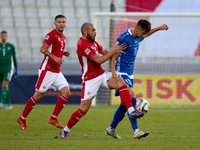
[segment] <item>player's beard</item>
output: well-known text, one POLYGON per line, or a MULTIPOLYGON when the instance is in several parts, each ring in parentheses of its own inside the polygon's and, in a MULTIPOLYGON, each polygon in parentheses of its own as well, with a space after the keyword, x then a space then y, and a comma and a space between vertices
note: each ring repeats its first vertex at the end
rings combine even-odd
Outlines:
POLYGON ((7 40, 5 39, 1 39, 1 40, 2 43, 6 43, 7 40))
POLYGON ((95 36, 93 39, 88 33, 87 35, 87 39, 92 42, 95 40, 95 36))
POLYGON ((61 33, 63 33, 64 30, 57 30, 61 33))

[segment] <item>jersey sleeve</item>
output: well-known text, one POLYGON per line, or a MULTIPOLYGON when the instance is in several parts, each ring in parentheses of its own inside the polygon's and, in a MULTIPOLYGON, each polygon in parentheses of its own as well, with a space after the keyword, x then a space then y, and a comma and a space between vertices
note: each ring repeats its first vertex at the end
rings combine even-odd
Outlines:
POLYGON ((124 43, 126 43, 126 38, 123 38, 123 39, 119 37, 116 42, 115 44, 116 46, 119 42, 119 46, 120 45, 124 43))
POLYGON ((102 45, 98 44, 98 50, 100 53, 103 49, 102 45))
POLYGON ((54 36, 55 35, 51 34, 51 32, 47 34, 44 39, 43 42, 44 43, 48 44, 49 46, 53 43, 54 37, 54 36))
POLYGON ((127 33, 125 32, 121 34, 118 38, 116 44, 115 42, 115 46, 118 42, 119 44, 120 45, 127 42, 126 40, 128 35, 124 33, 127 33))

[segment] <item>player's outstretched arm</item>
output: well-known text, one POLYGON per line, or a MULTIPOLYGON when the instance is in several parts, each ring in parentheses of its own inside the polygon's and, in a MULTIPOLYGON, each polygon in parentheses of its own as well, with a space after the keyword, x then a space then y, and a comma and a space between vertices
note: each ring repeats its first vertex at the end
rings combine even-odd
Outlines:
POLYGON ((155 28, 152 29, 144 36, 147 37, 158 31, 163 30, 168 30, 169 27, 165 24, 162 25, 162 26, 155 28))
POLYGON ((62 64, 61 63, 65 61, 61 58, 57 57, 56 56, 52 54, 48 51, 49 45, 45 43, 43 43, 40 49, 40 52, 47 56, 48 56, 58 63, 58 64, 62 64))
POLYGON ((91 60, 97 63, 97 64, 101 64, 108 60, 109 59, 115 54, 121 53, 125 53, 122 51, 127 48, 126 44, 125 43, 120 45, 119 44, 115 46, 113 50, 112 50, 108 53, 102 56, 95 55, 91 57, 91 60))

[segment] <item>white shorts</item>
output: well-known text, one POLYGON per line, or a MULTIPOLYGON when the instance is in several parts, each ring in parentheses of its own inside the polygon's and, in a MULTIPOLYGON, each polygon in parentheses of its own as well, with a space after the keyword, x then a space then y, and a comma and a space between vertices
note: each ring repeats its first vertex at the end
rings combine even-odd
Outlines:
POLYGON ((101 86, 103 88, 109 89, 108 84, 107 86, 107 82, 111 77, 112 76, 111 72, 104 72, 103 74, 93 79, 86 81, 83 83, 81 84, 83 85, 82 92, 81 100, 87 100, 92 98, 97 95, 97 92, 101 86))
POLYGON ((56 73, 44 70, 39 70, 38 73, 39 73, 39 77, 37 82, 36 85, 36 90, 40 92, 44 93, 48 90, 50 86, 52 86, 54 90, 58 90, 60 91, 63 87, 68 86, 69 86, 67 81, 66 79, 60 71, 60 73, 56 73))

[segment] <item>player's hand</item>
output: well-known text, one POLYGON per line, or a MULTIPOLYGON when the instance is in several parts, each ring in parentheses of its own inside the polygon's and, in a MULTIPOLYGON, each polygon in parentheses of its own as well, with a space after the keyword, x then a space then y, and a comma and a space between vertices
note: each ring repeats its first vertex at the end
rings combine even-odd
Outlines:
POLYGON ((118 75, 117 77, 113 77, 112 75, 111 79, 112 78, 113 83, 118 84, 119 84, 120 77, 119 79, 118 75))
POLYGON ((112 71, 112 78, 115 83, 118 83, 119 82, 119 78, 116 72, 117 71, 112 71))
POLYGON ((127 45, 124 43, 120 45, 118 44, 120 43, 117 43, 114 48, 113 50, 114 50, 116 54, 120 53, 124 53, 124 54, 126 53, 122 51, 127 48, 127 45))
POLYGON ((64 54, 63 55, 67 57, 71 56, 70 55, 70 51, 66 51, 62 53, 64 54))
POLYGON ((15 77, 13 78, 17 78, 19 75, 19 73, 18 68, 15 68, 15 72, 13 76, 15 77))
POLYGON ((168 30, 169 27, 165 24, 164 23, 161 27, 160 25, 161 30, 168 30))
POLYGON ((58 57, 57 56, 54 60, 59 64, 63 63, 64 61, 62 58, 58 57))

